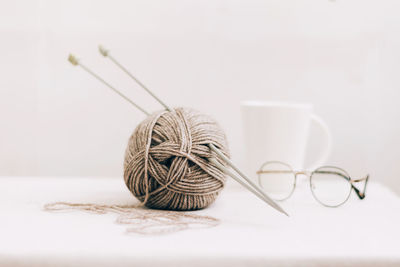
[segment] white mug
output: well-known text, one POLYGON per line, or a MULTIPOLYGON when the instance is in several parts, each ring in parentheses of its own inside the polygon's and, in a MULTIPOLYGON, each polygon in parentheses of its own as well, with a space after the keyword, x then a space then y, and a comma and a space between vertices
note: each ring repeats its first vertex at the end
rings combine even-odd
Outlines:
POLYGON ((311 170, 325 163, 330 152, 331 144, 331 135, 329 129, 323 120, 313 113, 313 106, 310 104, 295 104, 275 102, 246 101, 241 103, 242 118, 245 142, 245 149, 246 171, 251 177, 255 177, 256 172, 260 169, 261 165, 267 161, 282 161, 288 164, 293 168, 299 170, 304 169, 304 162, 311 121, 321 128, 325 135, 325 145, 318 160, 306 169, 311 170))

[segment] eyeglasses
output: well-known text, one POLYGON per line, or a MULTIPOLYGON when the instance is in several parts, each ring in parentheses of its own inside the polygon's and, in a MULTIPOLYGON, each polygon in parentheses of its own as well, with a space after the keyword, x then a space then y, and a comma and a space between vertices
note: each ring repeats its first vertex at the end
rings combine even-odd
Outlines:
POLYGON ((345 203, 349 198, 352 190, 354 190, 359 199, 364 199, 367 184, 370 176, 368 175, 360 179, 352 179, 346 171, 340 168, 331 166, 326 166, 320 167, 311 172, 305 171, 294 171, 291 166, 283 162, 275 161, 268 161, 263 164, 258 172, 258 182, 260 186, 269 196, 275 200, 282 201, 288 199, 293 193, 296 186, 297 175, 305 175, 309 177, 309 183, 312 194, 317 201, 323 205, 329 207, 337 207, 345 203), (364 187, 362 191, 354 184, 364 182, 364 187))

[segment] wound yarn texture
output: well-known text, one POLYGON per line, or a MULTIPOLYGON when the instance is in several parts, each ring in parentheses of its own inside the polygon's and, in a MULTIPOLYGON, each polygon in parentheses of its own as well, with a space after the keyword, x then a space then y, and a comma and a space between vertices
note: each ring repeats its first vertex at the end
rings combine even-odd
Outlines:
POLYGON ((228 147, 225 134, 216 121, 210 117, 190 108, 177 108, 172 111, 162 111, 154 113, 139 124, 130 138, 125 152, 124 169, 124 179, 127 186, 134 196, 149 208, 173 210, 195 210, 205 208, 215 201, 219 193, 224 187, 226 178, 224 173, 207 160, 212 157, 217 159, 221 164, 226 165, 223 161, 219 160, 217 155, 209 149, 208 144, 213 144, 229 157, 228 147))

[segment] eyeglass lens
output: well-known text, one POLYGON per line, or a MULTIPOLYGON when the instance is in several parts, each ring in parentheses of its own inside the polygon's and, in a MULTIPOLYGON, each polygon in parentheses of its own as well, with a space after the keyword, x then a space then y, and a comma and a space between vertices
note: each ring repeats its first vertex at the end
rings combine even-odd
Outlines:
POLYGON ((259 183, 261 187, 265 192, 268 195, 275 200, 282 200, 286 199, 290 196, 294 189, 295 185, 295 175, 293 171, 290 166, 283 163, 277 162, 269 162, 264 164, 262 168, 259 173, 259 183))
POLYGON ((311 175, 310 180, 310 184, 312 192, 315 198, 321 203, 326 206, 335 207, 340 205, 344 203, 349 198, 351 191, 351 184, 349 181, 349 175, 345 171, 335 167, 321 167, 314 171, 311 175))

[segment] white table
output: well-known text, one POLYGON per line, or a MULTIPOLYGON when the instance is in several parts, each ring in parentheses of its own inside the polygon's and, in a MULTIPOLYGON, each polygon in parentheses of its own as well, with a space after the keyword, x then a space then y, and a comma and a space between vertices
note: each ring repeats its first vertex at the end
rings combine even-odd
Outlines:
POLYGON ((50 213, 42 210, 44 204, 56 201, 65 201, 83 203, 129 204, 136 202, 126 188, 121 178, 96 178, 74 177, 68 178, 46 177, 0 177, 0 266, 207 266, 265 266, 269 265, 290 266, 334 266, 338 265, 387 266, 392 265, 400 266, 400 198, 382 185, 370 182, 365 200, 358 200, 354 194, 345 205, 339 208, 326 208, 317 203, 313 198, 306 184, 297 188, 292 198, 282 205, 291 216, 287 217, 275 211, 246 191, 232 185, 228 186, 214 204, 206 209, 194 213, 209 215, 221 220, 220 225, 212 228, 192 229, 165 235, 142 235, 125 233, 126 226, 114 223, 116 215, 112 214, 98 215, 77 211, 61 213, 50 213))

